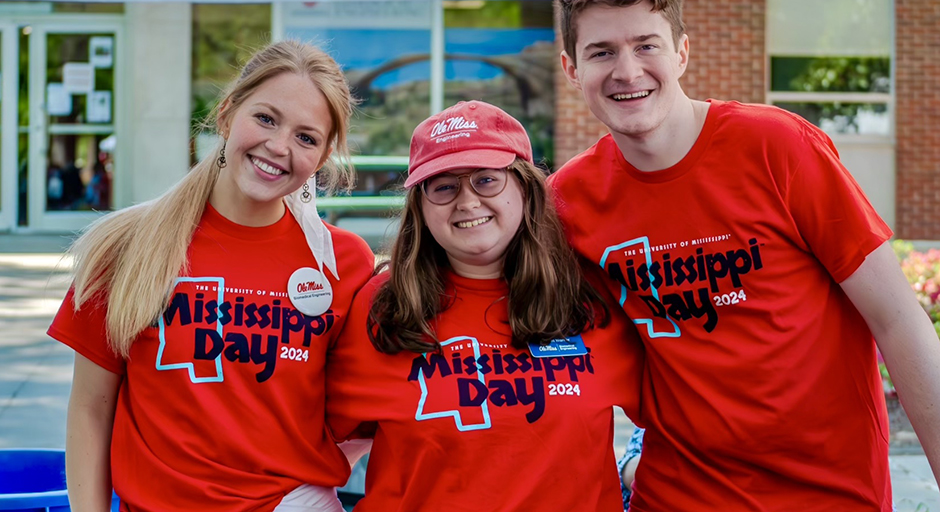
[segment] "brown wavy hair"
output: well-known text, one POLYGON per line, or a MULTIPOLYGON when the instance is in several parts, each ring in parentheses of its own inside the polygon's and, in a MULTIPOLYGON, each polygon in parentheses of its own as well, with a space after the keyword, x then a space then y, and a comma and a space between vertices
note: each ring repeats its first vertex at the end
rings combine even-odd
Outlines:
POLYGON ((683 0, 554 0, 554 8, 562 37, 565 51, 575 65, 577 65, 576 45, 578 36, 576 23, 578 15, 590 6, 627 7, 646 1, 650 2, 652 12, 660 12, 670 25, 675 49, 678 50, 679 42, 686 29, 682 16, 682 8, 683 0))
MULTIPOLYGON (((522 349, 530 342, 544 343, 552 339, 573 335, 608 321, 609 310, 598 294, 583 277, 576 256, 566 241, 546 185, 544 171, 525 160, 517 158, 507 169, 519 182, 523 191, 524 213, 520 228, 507 248, 502 277, 508 282, 508 314, 513 346, 522 349)), ((449 307, 454 292, 446 289, 442 271, 450 266, 445 251, 435 240, 426 226, 421 207, 422 197, 421 186, 414 186, 408 191, 397 238, 392 247, 390 261, 380 266, 377 272, 389 268, 390 277, 375 293, 367 322, 370 339, 378 351, 391 354, 407 351, 422 353, 440 351, 440 344, 429 323, 449 307)))

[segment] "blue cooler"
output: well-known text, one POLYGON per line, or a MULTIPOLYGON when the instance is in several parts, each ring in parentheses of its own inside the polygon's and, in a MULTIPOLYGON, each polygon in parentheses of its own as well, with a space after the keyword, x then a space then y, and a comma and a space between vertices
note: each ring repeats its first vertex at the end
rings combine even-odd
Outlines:
MULTIPOLYGON (((0 449, 0 511, 41 512, 70 512, 66 487, 65 468, 65 454, 63 450, 47 449, 0 449)), ((112 505, 112 510, 117 511, 117 499, 112 505)))

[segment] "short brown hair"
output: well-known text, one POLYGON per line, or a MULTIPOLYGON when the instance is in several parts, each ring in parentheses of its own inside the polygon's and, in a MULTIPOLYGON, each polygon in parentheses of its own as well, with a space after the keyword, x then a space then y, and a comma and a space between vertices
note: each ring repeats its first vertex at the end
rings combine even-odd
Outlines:
POLYGON ((663 17, 670 23, 674 45, 678 51, 679 40, 685 32, 685 27, 682 17, 682 0, 554 0, 555 10, 563 40, 565 51, 574 64, 577 65, 576 46, 577 39, 576 20, 579 14, 589 7, 599 5, 611 7, 629 7, 641 2, 648 1, 652 3, 651 12, 661 12, 663 17))

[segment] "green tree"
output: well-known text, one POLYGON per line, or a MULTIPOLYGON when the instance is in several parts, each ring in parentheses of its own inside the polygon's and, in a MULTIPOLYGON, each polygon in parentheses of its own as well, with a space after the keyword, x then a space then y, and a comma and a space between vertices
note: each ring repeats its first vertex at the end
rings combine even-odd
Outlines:
MULTIPOLYGON (((783 90, 803 92, 859 92, 886 93, 890 92, 890 59, 886 57, 821 57, 809 58, 775 58, 773 90, 783 90)), ((878 113, 884 113, 887 107, 883 104, 832 102, 828 103, 815 103, 792 108, 817 124, 820 119, 832 119, 841 118, 851 128, 858 129, 857 118, 859 111, 866 110, 878 113)))

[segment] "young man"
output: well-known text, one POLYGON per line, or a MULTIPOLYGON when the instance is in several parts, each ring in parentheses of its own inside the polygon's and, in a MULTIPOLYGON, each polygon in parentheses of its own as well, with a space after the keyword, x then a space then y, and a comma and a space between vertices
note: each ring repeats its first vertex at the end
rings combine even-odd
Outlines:
POLYGON ((569 82, 580 91, 592 112, 612 132, 551 177, 570 241, 579 253, 604 268, 624 311, 636 322, 648 350, 641 422, 649 427, 630 509, 639 512, 685 510, 774 511, 891 511, 886 411, 876 364, 876 339, 935 473, 940 472, 940 346, 935 331, 911 292, 887 240, 892 234, 841 163, 829 137, 803 119, 773 107, 688 99, 678 84, 689 59, 689 43, 681 18, 681 0, 556 0, 565 47, 560 59, 569 82))

